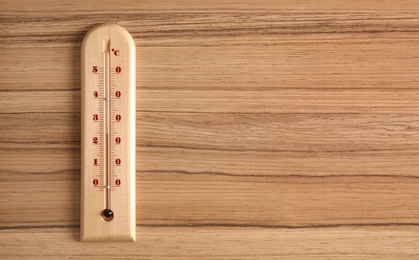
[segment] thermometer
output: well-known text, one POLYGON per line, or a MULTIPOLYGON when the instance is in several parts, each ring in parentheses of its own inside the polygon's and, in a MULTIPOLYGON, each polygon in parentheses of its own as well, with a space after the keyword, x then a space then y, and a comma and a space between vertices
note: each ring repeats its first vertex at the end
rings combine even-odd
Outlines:
POLYGON ((103 24, 94 28, 87 33, 82 43, 81 56, 81 108, 82 132, 81 139, 81 241, 135 241, 136 236, 135 215, 135 103, 135 43, 130 34, 120 26, 112 24, 103 24))

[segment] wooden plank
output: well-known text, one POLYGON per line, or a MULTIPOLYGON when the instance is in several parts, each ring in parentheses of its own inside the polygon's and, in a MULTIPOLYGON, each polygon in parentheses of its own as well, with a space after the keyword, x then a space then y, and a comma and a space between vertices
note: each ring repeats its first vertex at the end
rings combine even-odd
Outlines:
POLYGON ((71 2, 45 1, 0 1, 0 56, 0 184, 0 240, 2 257, 25 259, 87 258, 216 259, 345 259, 362 258, 385 259, 411 259, 417 257, 418 202, 419 106, 417 69, 419 64, 418 31, 419 4, 416 0, 384 1, 266 1, 150 1, 104 2, 75 0, 71 2), (80 50, 82 38, 91 27, 104 22, 119 23, 134 36, 137 46, 137 205, 137 244, 87 244, 79 242, 80 188, 80 50))
MULTIPOLYGON (((158 90, 137 90, 137 103, 141 105, 137 106, 137 112, 153 112, 214 113, 232 113, 236 114, 247 113, 265 114, 276 113, 298 114, 303 113, 349 113, 386 114, 405 113, 414 114, 419 108, 419 94, 415 89, 411 88, 406 90, 385 89, 381 90, 356 90, 344 89, 336 90, 285 89, 266 91, 202 90, 180 90, 176 91, 158 90)), ((76 90, 67 90, 63 91, 41 91, 33 93, 29 92, 3 92, 0 101, 0 112, 5 113, 27 113, 27 107, 31 107, 31 113, 66 112, 80 112, 80 92, 76 90), (45 99, 52 100, 44 103, 45 99)))
POLYGON ((2 246, 2 257, 7 258, 31 259, 36 258, 49 259, 74 257, 72 258, 92 259, 105 258, 111 256, 115 258, 166 259, 194 259, 198 258, 213 259, 228 259, 232 258, 247 259, 337 259, 351 259, 355 258, 370 259, 411 259, 416 257, 418 244, 418 228, 409 226, 379 226, 374 228, 366 227, 356 228, 352 227, 287 229, 204 227, 193 228, 171 227, 138 227, 136 232, 140 235, 136 244, 110 243, 81 243, 77 241, 78 233, 78 228, 62 227, 46 227, 42 229, 34 229, 0 230, 0 242, 2 246))
POLYGON ((296 12, 318 12, 322 11, 327 12, 363 12, 368 11, 378 13, 388 11, 392 12, 403 11, 407 13, 417 11, 418 3, 414 0, 405 0, 397 3, 391 0, 386 0, 380 1, 381 5, 377 6, 376 2, 351 0, 344 3, 339 3, 333 0, 326 0, 319 4, 315 2, 307 1, 298 1, 290 2, 286 0, 268 0, 264 1, 250 0, 244 1, 234 0, 230 1, 216 0, 207 1, 204 3, 197 3, 185 0, 175 2, 168 0, 161 0, 157 1, 149 0, 143 1, 139 3, 135 1, 129 2, 129 5, 121 5, 120 3, 109 1, 106 6, 93 2, 85 2, 81 0, 72 1, 71 3, 58 3, 52 0, 45 1, 42 7, 36 0, 20 1, 12 3, 2 0, 2 5, 4 8, 4 13, 20 14, 24 11, 32 16, 39 15, 37 16, 45 15, 44 10, 48 10, 57 15, 61 13, 66 14, 93 12, 100 14, 104 12, 113 13, 121 12, 122 13, 145 12, 170 13, 174 11, 193 12, 211 11, 216 12, 224 11, 229 12, 239 11, 258 12, 279 12, 284 10, 288 10, 296 12), (85 8, 80 11, 80 7, 85 8))
MULTIPOLYGON (((305 175, 309 176, 336 175, 386 175, 417 176, 419 144, 414 140, 418 139, 418 116, 411 114, 222 114, 155 113, 143 112, 137 114, 137 167, 145 171, 186 171, 191 173, 208 172, 216 172, 224 174, 251 175, 305 175)), ((80 170, 80 117, 78 113, 31 113, 27 114, 0 114, 0 121, 5 122, 0 129, 0 155, 2 159, 2 170, 6 171, 37 172, 41 171, 80 170)))
MULTIPOLYGON (((139 171, 137 199, 137 223, 152 225, 205 225, 294 227, 340 225, 368 225, 383 224, 418 225, 419 210, 415 206, 419 196, 418 177, 388 176, 280 176, 225 175, 211 172, 193 173, 174 171, 139 171)), ((27 173, 14 172, 2 173, 2 182, 4 186, 0 193, 4 199, 0 227, 59 225, 78 225, 79 221, 80 179, 78 172, 64 170, 51 172, 27 173), (15 208, 23 209, 18 215, 15 208), (66 215, 67 210, 72 212, 71 216, 66 215), (50 196, 43 194, 55 194, 50 196)))
POLYGON ((228 150, 232 152, 239 151, 282 152, 324 152, 381 151, 385 150, 396 152, 401 149, 414 150, 418 151, 419 145, 418 137, 419 117, 413 114, 329 114, 325 113, 317 114, 246 114, 168 113, 139 113, 138 125, 140 145, 149 145, 193 148, 205 150, 228 150))

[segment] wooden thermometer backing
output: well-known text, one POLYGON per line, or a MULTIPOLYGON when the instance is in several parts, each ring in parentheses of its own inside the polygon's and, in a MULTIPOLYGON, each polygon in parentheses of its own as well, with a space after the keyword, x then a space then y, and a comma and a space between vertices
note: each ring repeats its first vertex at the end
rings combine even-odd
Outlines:
POLYGON ((104 24, 94 28, 88 32, 83 41, 81 53, 81 110, 82 128, 81 157, 81 241, 135 241, 136 236, 135 213, 135 92, 135 43, 130 34, 120 26, 111 24, 104 24))

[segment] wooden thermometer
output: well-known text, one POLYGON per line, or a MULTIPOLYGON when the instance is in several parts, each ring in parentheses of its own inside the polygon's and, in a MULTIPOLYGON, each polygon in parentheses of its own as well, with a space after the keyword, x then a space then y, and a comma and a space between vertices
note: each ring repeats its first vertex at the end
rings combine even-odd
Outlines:
POLYGON ((96 27, 89 31, 83 41, 81 53, 81 112, 82 125, 81 160, 81 241, 135 241, 136 236, 135 213, 135 97, 135 43, 130 34, 120 26, 111 24, 105 24, 96 27))

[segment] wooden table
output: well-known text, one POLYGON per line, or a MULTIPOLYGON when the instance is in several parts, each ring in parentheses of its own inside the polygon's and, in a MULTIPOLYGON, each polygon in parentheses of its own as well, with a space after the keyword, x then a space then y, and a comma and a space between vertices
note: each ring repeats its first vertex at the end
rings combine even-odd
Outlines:
POLYGON ((16 0, 0 2, 0 258, 35 259, 87 258, 204 259, 310 259, 366 259, 414 259, 419 255, 419 2, 414 0, 383 1, 220 1, 52 1, 16 0), (137 243, 79 243, 80 191, 80 43, 88 30, 103 22, 117 23, 131 32, 137 44, 137 243))

